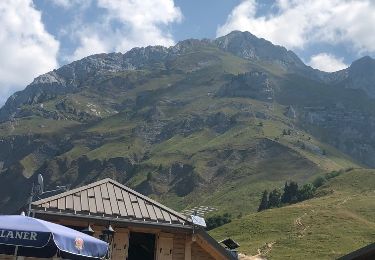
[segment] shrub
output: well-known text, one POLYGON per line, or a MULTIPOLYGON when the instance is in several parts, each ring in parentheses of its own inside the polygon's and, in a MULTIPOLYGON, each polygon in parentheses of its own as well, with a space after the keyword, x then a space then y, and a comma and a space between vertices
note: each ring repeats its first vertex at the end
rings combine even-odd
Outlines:
POLYGON ((308 183, 304 185, 303 186, 298 192, 298 200, 301 201, 307 200, 313 198, 316 189, 313 184, 309 183, 308 183))
POLYGON ((312 184, 313 184, 315 188, 318 188, 322 186, 326 181, 326 179, 322 176, 317 177, 315 180, 314 180, 312 184))

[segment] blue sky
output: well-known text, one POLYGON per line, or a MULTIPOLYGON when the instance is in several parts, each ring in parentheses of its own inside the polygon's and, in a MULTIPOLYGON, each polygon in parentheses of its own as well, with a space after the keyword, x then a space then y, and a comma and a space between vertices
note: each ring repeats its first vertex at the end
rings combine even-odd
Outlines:
POLYGON ((259 37, 264 38, 294 51, 310 66, 326 71, 335 71, 345 68, 354 60, 366 55, 375 56, 375 35, 373 31, 375 23, 375 1, 369 0, 205 0, 51 0, 1 0, 0 5, 0 92, 0 106, 14 92, 22 89, 37 76, 65 64, 92 54, 106 52, 124 52, 136 46, 161 45, 170 46, 181 40, 188 38, 215 38, 226 34, 233 30, 249 31, 259 37))

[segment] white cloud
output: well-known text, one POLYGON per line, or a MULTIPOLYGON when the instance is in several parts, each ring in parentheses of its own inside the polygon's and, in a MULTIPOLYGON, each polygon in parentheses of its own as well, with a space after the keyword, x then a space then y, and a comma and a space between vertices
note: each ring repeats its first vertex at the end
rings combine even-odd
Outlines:
POLYGON ((96 23, 86 24, 82 22, 78 22, 75 27, 80 29, 74 29, 73 36, 78 40, 78 46, 72 55, 68 60, 74 60, 82 58, 88 55, 100 52, 124 52, 134 47, 138 47, 152 45, 158 45, 169 46, 174 44, 173 36, 168 32, 167 26, 173 23, 181 21, 182 15, 180 9, 176 7, 173 0, 144 0, 140 1, 126 0, 96 0, 97 7, 104 10, 104 14, 98 18, 96 23))
POLYGON ((66 9, 68 9, 77 6, 86 7, 90 5, 91 4, 91 0, 50 0, 52 4, 53 4, 57 6, 62 7, 66 9))
POLYGON ((57 55, 59 48, 59 42, 54 39, 45 29, 42 23, 40 12, 35 9, 31 0, 2 0, 0 3, 0 99, 0 105, 4 103, 7 97, 13 92, 23 88, 32 81, 35 77, 52 69, 57 67, 57 55))
POLYGON ((73 4, 73 1, 71 0, 51 0, 52 3, 58 6, 66 8, 70 8, 73 4))
POLYGON ((260 1, 252 0, 244 0, 232 10, 224 25, 218 27, 216 35, 221 36, 226 34, 233 30, 249 31, 255 35, 269 40, 277 44, 296 49, 303 49, 306 45, 321 42, 334 44, 341 43, 351 43, 354 49, 359 53, 364 51, 375 52, 375 34, 372 33, 375 22, 375 4, 370 0, 277 0, 272 8, 273 12, 262 14, 258 13, 260 1))
POLYGON ((318 69, 322 71, 331 72, 338 71, 347 68, 348 66, 349 65, 345 64, 342 58, 338 58, 330 54, 326 53, 319 53, 319 54, 312 56, 308 64, 309 65, 314 68, 318 69))

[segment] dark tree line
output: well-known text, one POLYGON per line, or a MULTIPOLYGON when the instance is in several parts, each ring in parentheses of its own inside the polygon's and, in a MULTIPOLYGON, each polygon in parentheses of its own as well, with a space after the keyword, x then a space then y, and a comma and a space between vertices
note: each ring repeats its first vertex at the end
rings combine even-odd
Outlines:
POLYGON ((215 228, 231 222, 231 215, 227 213, 222 214, 224 215, 218 215, 210 217, 206 219, 206 230, 211 230, 215 228))
POLYGON ((266 189, 262 194, 260 204, 258 208, 258 212, 266 209, 279 207, 285 205, 296 203, 302 201, 313 198, 316 189, 315 186, 309 183, 304 185, 300 188, 296 182, 291 181, 290 183, 286 182, 284 186, 283 192, 277 189, 272 190, 269 194, 266 189))

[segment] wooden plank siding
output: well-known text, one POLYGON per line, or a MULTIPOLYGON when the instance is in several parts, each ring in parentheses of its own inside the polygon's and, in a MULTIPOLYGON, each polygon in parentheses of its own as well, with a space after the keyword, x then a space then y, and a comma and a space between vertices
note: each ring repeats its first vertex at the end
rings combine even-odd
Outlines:
POLYGON ((184 234, 176 234, 174 235, 173 246, 173 260, 185 260, 185 245, 186 239, 184 234))
POLYGON ((205 250, 197 243, 193 243, 191 248, 192 252, 191 258, 195 260, 215 260, 215 258, 214 258, 205 250))

